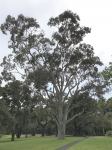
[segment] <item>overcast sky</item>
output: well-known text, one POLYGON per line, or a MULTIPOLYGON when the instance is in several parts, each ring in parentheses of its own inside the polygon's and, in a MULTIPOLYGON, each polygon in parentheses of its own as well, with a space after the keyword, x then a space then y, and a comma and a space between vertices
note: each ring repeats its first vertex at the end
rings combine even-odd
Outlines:
MULTIPOLYGON (((56 16, 66 10, 71 10, 75 13, 76 13, 80 16, 81 22, 82 25, 90 27, 92 29, 91 34, 87 35, 85 39, 85 41, 93 46, 95 50, 95 54, 99 56, 103 62, 107 65, 110 60, 111 62, 112 58, 112 0, 0 0, 0 24, 4 22, 7 15, 11 15, 16 16, 19 14, 23 14, 26 16, 30 16, 36 18, 39 23, 40 23, 41 27, 42 28, 47 31, 47 34, 49 34, 46 23, 47 23, 49 18, 52 16, 56 16)), ((8 54, 9 52, 8 48, 7 47, 7 37, 0 33, 0 63, 2 60, 3 56, 8 54)))

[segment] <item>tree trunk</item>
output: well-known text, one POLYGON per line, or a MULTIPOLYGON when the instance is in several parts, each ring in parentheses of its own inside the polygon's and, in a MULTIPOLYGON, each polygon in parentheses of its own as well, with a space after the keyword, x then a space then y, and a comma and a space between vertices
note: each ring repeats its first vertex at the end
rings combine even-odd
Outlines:
POLYGON ((21 133, 19 131, 16 135, 17 138, 20 138, 21 137, 21 133))
POLYGON ((65 135, 65 131, 66 125, 64 122, 62 122, 58 124, 58 139, 64 139, 65 135))
POLYGON ((11 141, 14 141, 15 139, 15 133, 13 131, 12 134, 11 141))
POLYGON ((12 125, 11 136, 11 141, 14 141, 15 139, 15 125, 12 125))
POLYGON ((21 130, 19 128, 16 132, 16 137, 19 138, 21 137, 21 130))
POLYGON ((102 130, 104 130, 102 132, 104 137, 105 133, 105 129, 104 126, 102 130))
POLYGON ((45 135, 45 130, 44 126, 41 130, 41 136, 44 137, 45 135))
POLYGON ((28 128, 26 128, 25 131, 25 138, 29 137, 28 136, 28 128))
POLYGON ((36 135, 35 131, 32 131, 31 135, 34 136, 36 135))
POLYGON ((67 120, 67 111, 65 111, 65 106, 64 108, 63 103, 60 103, 59 108, 58 117, 57 115, 58 121, 57 122, 57 126, 58 136, 57 134, 58 138, 59 139, 64 139, 65 135, 66 126, 67 120))
POLYGON ((28 134, 26 132, 25 134, 25 138, 28 138, 28 134))

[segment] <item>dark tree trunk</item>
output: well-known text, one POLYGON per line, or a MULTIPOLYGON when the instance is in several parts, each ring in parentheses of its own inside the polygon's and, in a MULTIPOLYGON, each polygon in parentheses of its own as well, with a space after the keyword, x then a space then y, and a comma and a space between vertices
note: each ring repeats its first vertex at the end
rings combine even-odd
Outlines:
POLYGON ((21 136, 22 135, 18 132, 16 135, 17 138, 20 138, 21 136))
POLYGON ((25 138, 29 137, 28 136, 27 132, 26 134, 25 132, 25 138))
POLYGON ((14 141, 15 139, 15 124, 12 125, 11 136, 11 141, 14 141))
POLYGON ((41 130, 41 136, 44 137, 45 135, 45 130, 44 126, 41 130))
POLYGON ((16 133, 12 132, 11 139, 11 141, 14 141, 15 139, 15 134, 16 133))
POLYGON ((33 132, 32 135, 33 136, 37 135, 33 132))
POLYGON ((32 129, 31 134, 33 136, 37 135, 36 134, 35 129, 32 129))
POLYGON ((18 129, 16 132, 16 137, 19 138, 21 137, 21 129, 18 129))

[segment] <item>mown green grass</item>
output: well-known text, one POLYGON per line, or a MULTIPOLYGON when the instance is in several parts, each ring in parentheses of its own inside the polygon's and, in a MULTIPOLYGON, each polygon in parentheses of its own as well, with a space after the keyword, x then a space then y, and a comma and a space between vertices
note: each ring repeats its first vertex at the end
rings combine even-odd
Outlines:
MULTIPOLYGON (((0 138, 0 150, 55 150, 60 147, 64 145, 81 139, 81 137, 66 137, 65 140, 58 140, 57 138, 53 137, 38 137, 20 138, 18 141, 17 139, 13 142, 10 141, 10 137, 8 136, 2 136, 4 137, 0 138)), ((69 150, 112 150, 112 138, 110 137, 90 137, 86 139, 77 144, 72 146, 69 150)))
POLYGON ((67 137, 63 140, 58 140, 57 138, 53 137, 37 137, 23 138, 18 139, 20 140, 15 139, 17 140, 13 142, 10 141, 10 137, 8 136, 4 136, 4 137, 0 139, 0 150, 55 150, 59 147, 66 144, 74 141, 80 139, 79 137, 67 137))
POLYGON ((74 145, 70 148, 68 149, 71 150, 112 150, 112 137, 91 137, 87 139, 75 145, 74 145))

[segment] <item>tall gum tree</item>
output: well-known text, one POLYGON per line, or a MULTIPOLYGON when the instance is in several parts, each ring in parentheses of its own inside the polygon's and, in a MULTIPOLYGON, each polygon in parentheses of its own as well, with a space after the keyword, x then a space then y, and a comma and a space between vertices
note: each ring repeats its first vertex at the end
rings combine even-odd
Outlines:
POLYGON ((7 58, 6 56, 3 60, 2 66, 4 67, 2 74, 9 76, 13 69, 19 72, 18 69, 19 68, 23 69, 21 75, 23 74, 24 79, 34 87, 36 93, 41 99, 43 104, 48 106, 51 111, 51 113, 57 125, 59 139, 64 139, 66 127, 66 124, 80 115, 84 112, 83 107, 80 112, 76 113, 70 118, 68 118, 70 111, 76 107, 72 105, 72 97, 84 92, 86 89, 90 95, 96 95, 96 87, 100 81, 98 71, 98 66, 102 64, 99 57, 95 56, 93 51, 93 47, 90 45, 82 42, 86 34, 90 33, 90 28, 80 26, 80 19, 78 15, 70 11, 66 11, 54 18, 50 18, 48 24, 50 27, 54 27, 55 32, 52 35, 51 39, 46 38, 43 33, 40 29, 38 24, 35 19, 26 17, 19 15, 17 19, 13 17, 8 16, 5 23, 1 25, 1 30, 4 34, 8 33, 10 35, 9 48, 12 49, 12 54, 7 58), (10 72, 6 67, 10 68, 10 72))

